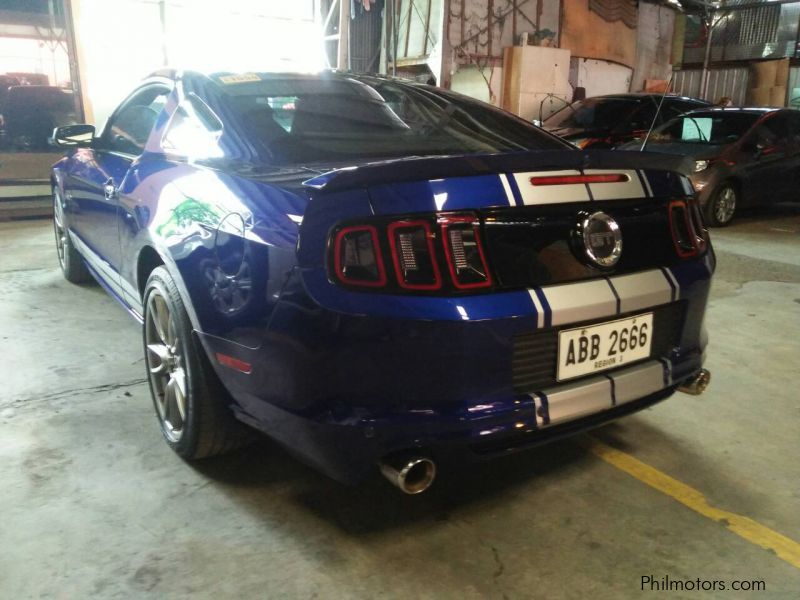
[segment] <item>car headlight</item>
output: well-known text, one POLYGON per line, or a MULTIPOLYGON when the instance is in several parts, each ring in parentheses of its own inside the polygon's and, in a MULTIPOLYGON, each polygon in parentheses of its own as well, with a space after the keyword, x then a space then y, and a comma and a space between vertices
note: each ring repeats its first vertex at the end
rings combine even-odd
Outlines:
POLYGON ((694 166, 694 172, 700 172, 708 168, 709 164, 709 160, 696 160, 694 166))

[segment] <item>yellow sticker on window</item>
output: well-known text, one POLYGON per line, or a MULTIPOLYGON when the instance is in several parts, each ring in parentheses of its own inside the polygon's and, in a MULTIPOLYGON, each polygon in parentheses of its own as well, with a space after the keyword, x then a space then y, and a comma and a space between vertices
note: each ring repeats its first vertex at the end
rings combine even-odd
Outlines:
POLYGON ((220 76, 219 81, 224 84, 233 84, 258 81, 261 81, 261 79, 257 74, 253 73, 245 73, 243 74, 239 74, 220 76))

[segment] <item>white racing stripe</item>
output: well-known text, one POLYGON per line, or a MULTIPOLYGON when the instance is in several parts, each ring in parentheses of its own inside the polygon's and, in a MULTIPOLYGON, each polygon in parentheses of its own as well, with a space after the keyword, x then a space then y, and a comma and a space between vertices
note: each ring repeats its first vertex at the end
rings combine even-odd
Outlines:
POLYGON ((500 181, 502 185, 506 195, 508 202, 510 206, 515 206, 516 202, 509 182, 507 174, 499 174, 500 181))
POLYGON ((646 192, 648 197, 653 197, 653 192, 649 182, 648 177, 646 171, 640 171, 642 181, 643 181, 645 186, 646 192))
POLYGON ((547 302, 547 308, 543 306, 534 289, 528 290, 532 303, 537 315, 537 328, 548 326, 545 314, 549 312, 550 320, 549 326, 557 326, 607 317, 612 318, 618 315, 646 309, 674 302, 679 298, 679 285, 671 271, 665 268, 651 270, 625 275, 574 283, 545 286, 540 289, 547 302))
POLYGON ((665 387, 664 378, 664 365, 657 361, 648 361, 648 362, 615 372, 609 376, 614 380, 614 394, 617 405, 633 401, 644 397, 659 391, 665 387))
MULTIPOLYGON (((626 169, 587 169, 582 172, 577 170, 544 171, 517 173, 511 175, 517 184, 524 205, 538 205, 557 204, 577 202, 619 200, 652 197, 652 190, 645 174, 640 175, 636 170, 626 169), (603 183, 581 183, 546 185, 533 185, 531 179, 535 177, 547 177, 593 175, 605 175, 608 174, 620 174, 626 177, 627 181, 603 183)), ((514 205, 514 198, 505 175, 500 175, 501 181, 511 204, 514 205)))
POLYGON ((600 375, 576 382, 559 385, 539 392, 529 394, 535 406, 537 427, 544 427, 561 424, 607 410, 619 405, 641 399, 660 391, 672 382, 665 384, 664 375, 664 364, 655 360, 651 360, 608 375, 600 375))
POLYGON ((595 279, 590 281, 550 286, 542 288, 552 313, 551 322, 552 326, 591 320, 598 318, 616 316, 616 298, 606 279, 595 279))
POLYGON ((672 302, 672 287, 661 269, 654 269, 647 271, 626 275, 611 277, 610 281, 620 299, 620 312, 625 313, 672 302))
POLYGON ((543 307, 537 295, 535 290, 529 290, 530 296, 537 314, 537 328, 544 328, 545 320, 545 312, 543 307))
POLYGON ((545 406, 544 400, 537 394, 530 394, 534 404, 536 424, 537 428, 547 425, 547 410, 545 406))
POLYGON ((588 185, 593 199, 597 201, 616 200, 620 200, 647 197, 636 170, 614 169, 586 169, 583 174, 588 175, 621 174, 624 175, 629 179, 625 182, 607 183, 592 183, 588 185))
POLYGON ((673 294, 674 294, 672 299, 673 301, 678 299, 680 288, 680 286, 670 268, 664 268, 663 271, 667 277, 672 283, 674 287, 673 294))
POLYGON ((587 202, 590 198, 585 183, 558 185, 535 186, 530 182, 533 177, 581 176, 581 172, 576 170, 563 170, 561 171, 548 171, 517 173, 512 174, 519 189, 523 204, 528 205, 537 205, 556 204, 576 202, 587 202))
MULTIPOLYGON (((119 274, 110 264, 89 248, 89 246, 77 235, 70 231, 70 236, 73 243, 78 251, 87 262, 103 279, 105 283, 114 289, 115 293, 129 302, 131 299, 138 300, 138 291, 122 277, 119 274)), ((141 308, 140 302, 133 308, 141 308)))
POLYGON ((601 376, 579 382, 559 386, 543 392, 546 402, 546 408, 550 426, 570 421, 612 408, 611 382, 608 378, 601 376))

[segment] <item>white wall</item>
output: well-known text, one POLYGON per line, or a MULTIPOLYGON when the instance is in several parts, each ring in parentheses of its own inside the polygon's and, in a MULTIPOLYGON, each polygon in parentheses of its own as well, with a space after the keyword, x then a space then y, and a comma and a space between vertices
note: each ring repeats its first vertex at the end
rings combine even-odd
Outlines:
POLYGON ((672 42, 675 23, 675 11, 660 5, 640 1, 639 6, 637 33, 637 46, 636 63, 631 84, 631 91, 642 91, 645 79, 658 79, 669 80, 673 68, 671 62, 672 42))
POLYGON ((460 66, 456 72, 452 74, 451 89, 456 92, 499 106, 502 101, 502 85, 503 71, 502 67, 493 67, 479 68, 473 65, 460 66), (490 86, 486 85, 488 79, 490 86))
MULTIPOLYGON (((449 22, 447 45, 445 49, 449 56, 443 56, 443 64, 449 68, 452 89, 500 106, 502 90, 503 49, 514 44, 514 20, 509 11, 513 6, 512 0, 494 0, 493 7, 492 26, 487 29, 489 4, 487 0, 464 0, 463 9, 461 2, 451 0, 449 14, 444 16, 449 22), (491 82, 491 90, 480 73, 480 69, 491 82)), ((538 18, 539 30, 548 30, 554 34, 553 42, 557 41, 559 20, 559 0, 529 0, 525 3, 517 1, 519 12, 516 18, 516 33, 529 32, 532 37, 536 30, 535 24, 538 18), (536 14, 540 8, 542 14, 536 14)), ((445 76, 438 81, 447 81, 445 76)))
MULTIPOLYGON (((559 0, 529 0, 524 3, 517 0, 519 12, 516 19, 516 34, 524 32, 534 33, 536 29, 535 25, 538 17, 540 31, 548 29, 557 35, 559 24, 559 0), (536 16, 540 8, 541 14, 536 16)), ((464 40, 477 36, 476 41, 467 43, 467 48, 477 54, 485 54, 488 49, 488 32, 480 32, 487 27, 488 5, 487 0, 464 0, 464 40)), ((514 45, 513 34, 513 17, 509 15, 502 19, 498 18, 507 13, 513 6, 512 0, 494 0, 493 7, 494 14, 491 31, 493 55, 501 55, 504 47, 514 45)), ((461 43, 461 2, 451 1, 451 10, 450 39, 451 45, 456 46, 461 43)))
POLYGON ((573 87, 585 87, 587 97, 617 93, 624 93, 629 92, 633 70, 623 65, 607 61, 572 57, 570 65, 570 82, 573 87))
POLYGON ((142 78, 165 65, 185 69, 246 71, 251 70, 315 70, 323 66, 321 34, 314 20, 312 0, 293 0, 289 2, 246 0, 227 0, 221 3, 210 0, 167 0, 163 26, 158 3, 148 0, 72 0, 81 83, 88 120, 101 128, 115 107, 142 78))

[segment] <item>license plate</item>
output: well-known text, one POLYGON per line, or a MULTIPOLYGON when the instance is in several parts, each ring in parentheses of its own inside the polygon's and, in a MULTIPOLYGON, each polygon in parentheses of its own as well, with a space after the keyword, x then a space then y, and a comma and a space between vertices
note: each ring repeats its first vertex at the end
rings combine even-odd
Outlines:
POLYGON ((591 326, 561 331, 559 335, 557 380, 561 381, 622 366, 650 356, 653 328, 653 312, 591 326))

